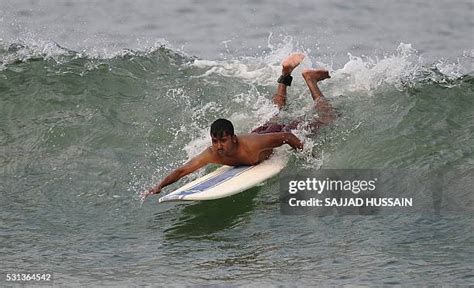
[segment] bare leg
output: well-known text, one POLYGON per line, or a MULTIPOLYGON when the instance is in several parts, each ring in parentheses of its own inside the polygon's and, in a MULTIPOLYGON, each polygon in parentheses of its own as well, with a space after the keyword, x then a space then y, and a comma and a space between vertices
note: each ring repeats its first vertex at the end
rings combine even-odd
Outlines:
MULTIPOLYGON (((292 71, 301 63, 304 58, 304 54, 298 53, 294 53, 289 56, 282 61, 282 75, 291 75, 292 71)), ((277 105, 280 110, 284 107, 286 103, 287 87, 285 84, 279 83, 277 90, 274 96, 273 97, 273 102, 277 105)))
MULTIPOLYGON (((289 56, 282 61, 282 76, 286 76, 291 75, 292 71, 301 63, 304 58, 304 54, 298 53, 294 53, 289 56)), ((285 125, 274 123, 275 117, 263 125, 251 131, 251 133, 256 133, 261 134, 268 133, 281 132, 285 125)), ((273 102, 277 105, 280 111, 285 105, 286 103, 287 85, 279 82, 276 92, 273 97, 273 102)), ((290 128, 294 127, 295 129, 299 122, 292 123, 290 128)))
POLYGON ((318 69, 306 69, 301 73, 311 93, 311 95, 315 103, 315 109, 320 112, 320 116, 315 122, 311 124, 315 128, 319 128, 322 124, 326 124, 333 121, 335 117, 334 109, 324 96, 317 85, 317 82, 321 81, 325 79, 330 78, 328 70, 318 69))

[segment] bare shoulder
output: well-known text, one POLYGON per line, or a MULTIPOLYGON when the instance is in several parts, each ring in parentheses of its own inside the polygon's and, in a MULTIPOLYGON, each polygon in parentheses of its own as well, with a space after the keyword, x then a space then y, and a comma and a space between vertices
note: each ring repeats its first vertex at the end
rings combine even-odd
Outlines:
POLYGON ((209 147, 207 148, 197 155, 190 159, 188 163, 208 163, 212 161, 213 156, 212 149, 209 147))
POLYGON ((211 147, 209 147, 207 148, 198 155, 198 157, 205 159, 210 160, 213 158, 215 153, 213 151, 211 147))
POLYGON ((213 147, 209 147, 207 148, 196 157, 198 157, 202 160, 200 161, 204 161, 208 163, 216 163, 220 164, 221 162, 221 160, 219 156, 216 151, 211 148, 213 147))
POLYGON ((260 142, 264 139, 266 139, 268 138, 267 134, 260 134, 254 133, 250 133, 248 134, 240 134, 238 135, 239 143, 248 146, 246 145, 251 145, 256 144, 260 142))

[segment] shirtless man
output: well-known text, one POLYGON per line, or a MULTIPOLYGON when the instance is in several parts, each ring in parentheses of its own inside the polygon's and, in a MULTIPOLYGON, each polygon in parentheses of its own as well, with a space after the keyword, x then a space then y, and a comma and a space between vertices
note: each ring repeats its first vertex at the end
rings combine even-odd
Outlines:
MULTIPOLYGON (((220 164, 233 166, 244 165, 255 165, 269 158, 273 152, 274 148, 287 144, 296 150, 303 150, 303 144, 295 135, 291 133, 291 129, 295 129, 300 121, 294 121, 287 125, 283 125, 274 123, 268 123, 254 130, 249 134, 235 135, 233 126, 231 122, 225 119, 218 119, 212 123, 210 131, 212 141, 212 145, 183 165, 172 172, 155 186, 145 193, 145 197, 149 195, 160 193, 162 188, 175 182, 187 175, 210 163, 220 164)), ((315 107, 320 113, 320 117, 309 124, 313 130, 318 129, 322 125, 331 122, 334 118, 333 108, 331 106, 323 96, 316 83, 330 77, 328 71, 320 69, 306 69, 301 73, 307 84, 315 103, 315 107)), ((282 74, 278 80, 279 85, 273 99, 275 104, 281 109, 285 106, 287 87, 291 85, 292 78, 291 73, 303 60, 304 54, 296 53, 287 57, 282 63, 282 74)))

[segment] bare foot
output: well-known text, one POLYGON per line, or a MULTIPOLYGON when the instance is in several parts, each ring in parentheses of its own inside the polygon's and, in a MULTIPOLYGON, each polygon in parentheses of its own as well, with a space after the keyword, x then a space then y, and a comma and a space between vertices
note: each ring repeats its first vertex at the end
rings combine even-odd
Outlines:
POLYGON ((304 54, 300 53, 294 53, 290 55, 282 61, 282 74, 284 75, 288 75, 301 63, 305 56, 304 54))
POLYGON ((331 78, 328 71, 323 69, 304 69, 302 73, 302 75, 306 82, 307 81, 314 81, 318 82, 328 78, 331 78))

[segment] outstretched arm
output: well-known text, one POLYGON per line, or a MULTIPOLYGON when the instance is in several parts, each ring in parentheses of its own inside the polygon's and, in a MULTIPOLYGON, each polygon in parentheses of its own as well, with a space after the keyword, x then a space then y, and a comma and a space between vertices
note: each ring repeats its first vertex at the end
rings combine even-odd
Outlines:
POLYGON ((146 196, 160 193, 162 188, 175 182, 187 175, 210 163, 210 153, 207 148, 205 151, 193 158, 182 166, 178 168, 173 171, 160 182, 152 188, 146 193, 146 196))

